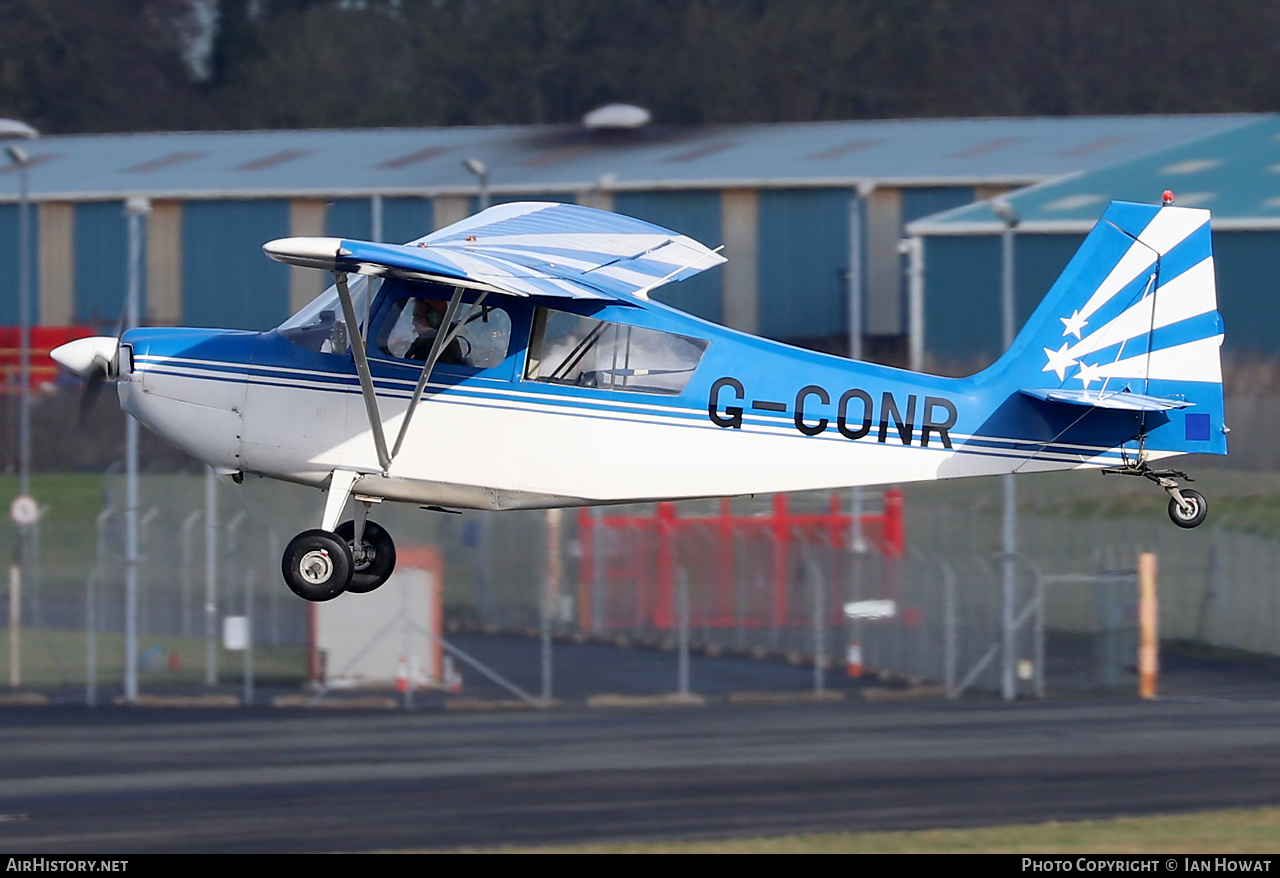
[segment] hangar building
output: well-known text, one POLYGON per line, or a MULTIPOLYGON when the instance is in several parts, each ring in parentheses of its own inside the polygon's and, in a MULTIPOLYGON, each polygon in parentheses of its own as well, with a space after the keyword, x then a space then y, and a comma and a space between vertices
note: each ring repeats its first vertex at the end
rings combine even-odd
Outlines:
MULTIPOLYGON (((1231 129, 1170 146, 1155 152, 1012 193, 1003 199, 1014 209, 1015 325, 1024 323, 1111 199, 1157 203, 1165 189, 1173 191, 1178 205, 1211 209, 1220 310, 1227 328, 1227 356, 1245 359, 1274 356, 1280 349, 1274 328, 1280 321, 1280 301, 1276 281, 1280 258, 1280 116, 1267 115, 1231 129)), ((947 372, 967 372, 991 362, 1000 353, 1001 235, 1005 223, 987 203, 969 205, 907 224, 907 233, 922 241, 917 269, 922 279, 912 332, 915 365, 947 372)))
MULTIPOLYGON (((1269 116, 1208 115, 1083 118, 915 120, 596 130, 567 126, 50 136, 25 144, 37 223, 32 245, 40 325, 115 325, 127 283, 125 197, 146 196, 154 206, 148 223, 144 314, 150 323, 264 329, 275 325, 319 291, 323 275, 270 262, 259 249, 269 239, 293 235, 335 235, 405 242, 462 218, 477 209, 482 180, 463 161, 483 161, 490 200, 562 200, 617 210, 673 228, 726 251, 726 267, 661 291, 665 301, 720 323, 817 348, 846 354, 852 326, 861 326, 865 357, 904 363, 910 331, 900 244, 908 223, 1010 190, 1082 173, 1097 186, 1127 184, 1123 172, 1097 170, 1177 144, 1191 162, 1202 154, 1196 144, 1243 142, 1275 121, 1269 116)), ((978 351, 991 331, 981 304, 991 291, 990 229, 984 232, 980 215, 959 213, 917 229, 929 235, 930 295, 954 298, 931 308, 925 337, 942 358, 969 351, 940 332, 949 319, 975 337, 978 351), (965 283, 947 273, 952 265, 974 273, 965 283)), ((0 167, 0 261, 16 275, 18 174, 11 163, 0 167)), ((1050 263, 1078 232, 1074 227, 1038 237, 1050 263)), ((1020 259, 1027 296, 1034 287, 1036 252, 1028 246, 1020 259)), ((0 296, 0 326, 18 322, 16 295, 0 296)), ((1053 222, 1086 218, 1097 204, 1072 212, 1045 208, 1053 222)), ((1019 197, 1031 232, 1033 194, 1019 197)), ((1147 184, 1122 189, 1149 197, 1147 184)))

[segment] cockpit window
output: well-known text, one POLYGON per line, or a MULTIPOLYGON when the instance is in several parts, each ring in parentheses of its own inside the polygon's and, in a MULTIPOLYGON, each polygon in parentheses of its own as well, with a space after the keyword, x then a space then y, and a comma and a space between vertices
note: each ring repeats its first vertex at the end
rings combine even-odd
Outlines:
MULTIPOLYGON (((446 344, 438 360, 439 364, 463 366, 483 369, 498 366, 505 360, 511 336, 511 320, 505 309, 487 305, 477 307, 463 302, 456 312, 453 327, 460 329, 456 338, 446 344)), ((400 299, 387 312, 377 336, 377 346, 383 354, 398 359, 422 362, 428 358, 435 338, 441 332, 447 301, 421 297, 400 299)))
POLYGON ((536 311, 525 375, 526 379, 543 382, 632 392, 674 395, 681 393, 709 344, 704 340, 651 329, 601 321, 567 312, 540 308, 536 311))
MULTIPOLYGON (((348 349, 350 338, 336 286, 330 286, 327 290, 278 327, 279 333, 294 343, 309 350, 330 353, 344 354, 348 349)), ((357 319, 362 327, 367 317, 371 288, 371 278, 361 275, 350 277, 349 287, 357 319)))

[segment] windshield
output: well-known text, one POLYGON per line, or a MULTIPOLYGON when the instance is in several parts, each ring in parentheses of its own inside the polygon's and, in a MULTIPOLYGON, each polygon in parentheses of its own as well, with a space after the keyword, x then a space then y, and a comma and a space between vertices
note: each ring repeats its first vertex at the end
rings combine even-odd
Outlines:
MULTIPOLYGON (((336 286, 331 285, 328 289, 279 326, 278 331, 292 342, 307 349, 329 353, 345 353, 349 342, 349 336, 336 286)), ((349 286, 355 313, 362 328, 366 321, 373 279, 362 275, 351 277, 349 286)))

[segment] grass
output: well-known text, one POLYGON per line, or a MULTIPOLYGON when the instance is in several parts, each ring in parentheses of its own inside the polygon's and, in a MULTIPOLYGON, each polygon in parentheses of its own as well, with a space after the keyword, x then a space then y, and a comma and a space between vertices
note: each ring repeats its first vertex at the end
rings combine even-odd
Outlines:
MULTIPOLYGON (((19 665, 21 689, 45 689, 84 685, 87 677, 86 639, 83 632, 35 628, 22 630, 19 642, 21 648, 19 665)), ((141 686, 199 685, 204 683, 205 641, 202 637, 139 636, 140 678, 141 686)), ((306 677, 306 648, 302 646, 259 646, 253 650, 253 678, 259 684, 282 683, 301 683, 306 677)), ((98 683, 109 684, 123 680, 124 664, 123 636, 118 633, 98 633, 95 664, 98 683)), ((222 683, 242 681, 243 653, 225 651, 219 646, 217 656, 222 683)), ((9 631, 0 629, 0 693, 13 690, 7 686, 10 679, 9 631)))
POLYGON ((1061 822, 967 829, 946 829, 906 832, 812 834, 711 841, 631 843, 509 848, 487 852, 518 853, 925 853, 1096 854, 1280 854, 1280 808, 1213 811, 1168 816, 1128 817, 1106 820, 1061 822))

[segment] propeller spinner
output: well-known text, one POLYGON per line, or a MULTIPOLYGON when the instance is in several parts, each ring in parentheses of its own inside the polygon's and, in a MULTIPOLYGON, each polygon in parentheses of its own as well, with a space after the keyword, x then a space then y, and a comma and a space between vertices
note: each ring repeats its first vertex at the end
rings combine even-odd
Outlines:
POLYGON ((52 359, 87 381, 80 403, 80 419, 82 423, 94 405, 104 383, 115 378, 118 374, 119 338, 98 336, 78 339, 59 346, 50 352, 52 359))
POLYGON ((80 377, 89 378, 98 372, 105 378, 114 378, 117 373, 117 355, 120 341, 114 337, 97 336, 78 339, 59 346, 50 352, 50 357, 80 377))

